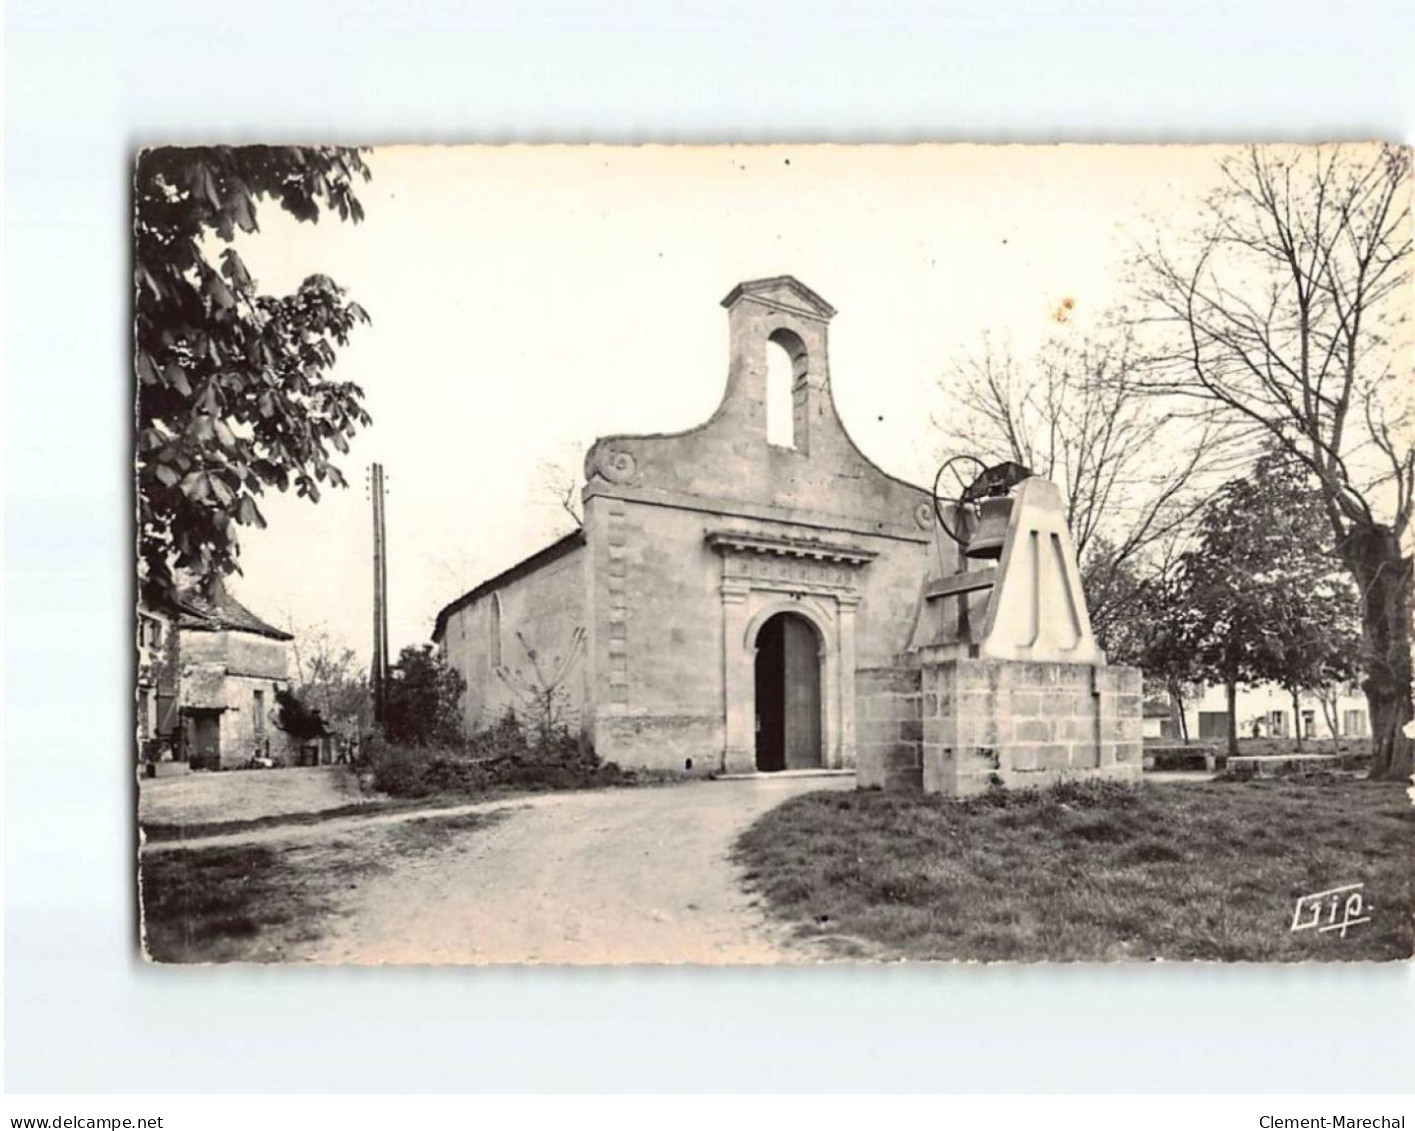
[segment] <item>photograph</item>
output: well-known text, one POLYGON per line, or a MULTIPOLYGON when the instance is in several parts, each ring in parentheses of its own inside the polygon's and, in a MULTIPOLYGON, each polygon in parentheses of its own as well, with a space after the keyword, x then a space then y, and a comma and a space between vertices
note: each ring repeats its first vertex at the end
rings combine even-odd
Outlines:
POLYGON ((1337 144, 145 145, 131 153, 133 729, 113 745, 132 768, 136 953, 148 964, 719 966, 926 963, 1346 963, 1409 960, 1415 947, 1412 664, 1415 361, 1411 149, 1378 142, 1337 144))

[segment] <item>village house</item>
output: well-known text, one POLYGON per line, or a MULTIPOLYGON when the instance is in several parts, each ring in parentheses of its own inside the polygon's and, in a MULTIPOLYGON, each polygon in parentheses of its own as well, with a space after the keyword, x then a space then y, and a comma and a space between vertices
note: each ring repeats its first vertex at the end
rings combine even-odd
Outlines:
MULTIPOLYGON (((1296 738, 1300 727, 1301 738, 1319 740, 1368 738, 1370 734, 1366 699, 1357 687, 1347 685, 1335 689, 1336 695, 1325 704, 1315 695, 1301 694, 1296 712, 1289 693, 1273 684, 1240 685, 1237 690, 1235 715, 1239 737, 1296 738)), ((1228 706, 1225 686, 1205 685, 1197 696, 1185 702, 1185 723, 1191 740, 1218 741, 1227 737, 1228 706)), ((1167 709, 1145 719, 1146 738, 1177 738, 1167 709)))
POLYGON ((136 612, 136 734, 140 759, 150 763, 174 759, 178 744, 178 709, 179 667, 178 634, 175 628, 177 612, 158 600, 146 597, 139 602, 136 612))
MULTIPOLYGON (((1041 562, 1051 608, 1068 607, 1061 643, 1021 644, 1001 659, 980 659, 980 637, 947 622, 928 585, 967 568, 955 544, 937 536, 932 494, 882 471, 855 445, 836 412, 828 363, 827 329, 835 310, 794 277, 742 282, 727 295, 729 353, 724 398, 707 423, 680 433, 604 436, 586 454, 583 527, 447 604, 437 616, 433 641, 465 680, 464 721, 469 731, 489 726, 511 709, 523 714, 536 669, 560 671, 564 714, 607 762, 695 773, 858 768, 860 784, 972 792, 998 780, 1029 780, 1070 771, 1132 777, 1139 774, 1139 672, 1103 667, 1075 581, 1074 553, 1063 528, 1020 536, 1057 550, 1041 562), (994 738, 997 709, 1006 712, 1007 736, 994 738), (1117 704, 1134 719, 1120 727, 1117 704)), ((973 602, 974 626, 993 623, 987 594, 971 581, 943 603, 973 602)), ((1051 513, 1054 487, 1032 478, 1025 514, 1051 513)), ((1042 597, 1037 593, 997 617, 999 639, 1042 597)))
POLYGON ((138 609, 138 727, 141 757, 146 761, 185 763, 190 769, 226 769, 242 767, 258 757, 280 765, 298 761, 298 749, 275 724, 276 692, 289 686, 291 634, 264 622, 227 592, 223 581, 216 579, 204 585, 183 588, 172 601, 144 600, 138 609))

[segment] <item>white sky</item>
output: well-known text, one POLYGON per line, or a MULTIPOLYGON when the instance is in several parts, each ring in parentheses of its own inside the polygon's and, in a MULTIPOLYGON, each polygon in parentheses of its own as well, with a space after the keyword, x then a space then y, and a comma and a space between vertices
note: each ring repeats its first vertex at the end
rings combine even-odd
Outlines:
POLYGON ((334 371, 363 385, 373 422, 339 463, 352 485, 312 505, 291 495, 263 498, 268 530, 242 532, 242 575, 231 588, 261 616, 302 630, 321 625, 368 658, 371 632, 371 530, 363 473, 373 459, 386 465, 390 651, 428 640, 439 607, 567 529, 541 484, 540 463, 580 455, 597 434, 681 429, 703 421, 718 403, 727 373, 727 318, 718 301, 740 280, 792 273, 839 309, 830 331, 833 391, 847 429, 871 458, 892 473, 923 483, 932 478, 937 383, 953 361, 978 347, 983 330, 1008 338, 1020 358, 1060 327, 1051 317, 1063 298, 1075 299, 1075 326, 1123 297, 1118 279, 1133 241, 1151 231, 1154 217, 1184 216, 1212 185, 1220 149, 1174 147, 394 147, 367 155, 374 179, 360 189, 366 222, 299 225, 268 205, 258 215, 263 231, 240 248, 263 290, 288 291, 310 272, 328 273, 371 313, 373 325, 359 330, 334 371))

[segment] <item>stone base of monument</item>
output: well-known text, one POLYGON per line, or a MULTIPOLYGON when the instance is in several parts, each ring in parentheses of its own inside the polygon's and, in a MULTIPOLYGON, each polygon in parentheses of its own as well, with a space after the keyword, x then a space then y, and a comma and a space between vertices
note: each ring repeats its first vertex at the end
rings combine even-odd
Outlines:
POLYGON ((1342 758, 1336 754, 1295 754, 1291 755, 1242 755, 1229 757, 1226 768, 1230 775, 1237 777, 1270 777, 1298 775, 1315 771, 1337 770, 1342 768, 1342 758))
POLYGON ((1097 779, 1138 782, 1142 774, 1141 673, 1137 668, 1032 661, 956 658, 951 649, 921 649, 922 785, 924 791, 966 797, 999 785, 1016 788, 1054 784, 1062 780, 1097 779))

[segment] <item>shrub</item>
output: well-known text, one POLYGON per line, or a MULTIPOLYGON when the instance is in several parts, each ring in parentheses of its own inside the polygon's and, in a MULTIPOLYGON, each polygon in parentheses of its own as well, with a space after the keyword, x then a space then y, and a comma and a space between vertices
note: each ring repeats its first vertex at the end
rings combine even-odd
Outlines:
POLYGON ((473 735, 460 746, 407 746, 376 738, 367 745, 376 788, 395 797, 417 798, 437 794, 481 794, 495 789, 564 790, 621 784, 632 779, 612 763, 603 765, 592 749, 562 728, 543 736, 527 734, 511 714, 493 726, 473 735))
POLYGON ((460 698, 466 686, 462 676, 429 646, 409 647, 403 649, 397 662, 391 668, 385 689, 384 728, 389 741, 408 746, 450 746, 459 740, 462 724, 460 698))
POLYGON ((295 693, 285 688, 277 688, 275 694, 277 709, 275 719, 276 725, 300 744, 324 736, 329 733, 319 710, 310 706, 295 693))

